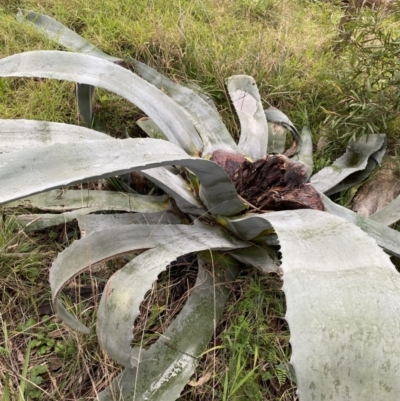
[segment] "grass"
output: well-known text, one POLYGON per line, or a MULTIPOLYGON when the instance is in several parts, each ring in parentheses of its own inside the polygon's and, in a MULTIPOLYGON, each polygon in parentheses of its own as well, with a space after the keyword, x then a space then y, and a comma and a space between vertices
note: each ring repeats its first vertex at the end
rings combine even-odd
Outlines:
MULTIPOLYGON (((317 170, 328 164, 342 152, 349 139, 371 129, 387 132, 392 154, 398 143, 399 118, 397 38, 400 34, 397 8, 386 14, 365 9, 351 17, 346 29, 351 35, 343 36, 338 27, 344 12, 337 2, 302 0, 204 0, 159 1, 41 0, 0 0, 0 57, 35 49, 58 49, 57 45, 28 27, 23 27, 13 18, 18 7, 35 10, 53 16, 110 54, 122 57, 129 55, 144 61, 175 80, 197 84, 213 98, 232 135, 237 138, 239 129, 226 92, 225 79, 232 74, 249 74, 256 78, 264 104, 283 108, 297 126, 310 125, 316 143, 322 134, 328 138, 328 145, 315 154, 317 170), (385 52, 384 65, 374 64, 380 52, 385 52)), ((119 368, 102 353, 94 335, 78 335, 56 319, 50 306, 48 269, 56 254, 78 235, 73 225, 28 235, 16 226, 8 212, 0 227, 0 271, 2 331, 0 335, 0 392, 4 400, 91 400, 119 372, 119 368)), ((279 277, 261 275, 258 271, 244 270, 235 283, 232 297, 207 352, 202 358, 195 375, 182 394, 181 400, 285 400, 296 400, 294 379, 288 364, 290 357, 289 332, 284 320, 285 304, 279 277)), ((25 118, 82 124, 76 109, 73 83, 16 78, 0 80, 0 118, 25 118)), ((188 265, 184 279, 174 269, 162 275, 143 304, 142 320, 137 322, 137 331, 149 345, 158 331, 168 324, 192 285, 195 267, 188 265), (147 301, 153 306, 146 311, 147 301)), ((142 135, 134 122, 143 115, 140 110, 109 92, 98 90, 95 99, 95 113, 104 130, 117 137, 142 135)), ((80 277, 68 287, 73 300, 82 302, 68 304, 93 328, 96 308, 106 277, 119 267, 119 261, 114 261, 89 275, 80 277)))

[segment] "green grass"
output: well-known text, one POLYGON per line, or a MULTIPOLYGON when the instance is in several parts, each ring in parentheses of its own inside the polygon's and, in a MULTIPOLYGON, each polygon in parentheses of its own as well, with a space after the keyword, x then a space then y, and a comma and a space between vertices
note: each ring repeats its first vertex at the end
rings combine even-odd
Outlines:
MULTIPOLYGON (((121 57, 129 55, 148 63, 174 80, 195 83, 213 98, 232 135, 237 138, 240 131, 225 89, 225 79, 232 74, 250 74, 256 79, 265 106, 272 105, 282 108, 298 126, 309 124, 316 142, 323 133, 329 144, 315 154, 316 170, 329 164, 343 152, 348 140, 370 126, 388 134, 391 153, 399 145, 398 132, 400 126, 398 94, 398 57, 395 44, 400 32, 396 12, 381 15, 364 9, 352 17, 346 28, 357 40, 341 35, 338 28, 343 11, 337 2, 302 0, 183 0, 179 1, 55 0, 0 0, 0 57, 36 49, 57 49, 58 46, 30 28, 19 24, 14 17, 18 7, 30 9, 50 15, 73 29, 106 52, 121 57), (384 52, 385 65, 363 64, 356 60, 375 60, 378 51, 384 52), (379 47, 360 46, 366 37, 379 47), (382 68, 387 72, 382 79, 382 68)), ((99 350, 95 335, 83 336, 69 329, 55 318, 49 305, 48 269, 55 256, 77 235, 75 227, 69 226, 32 235, 19 230, 11 218, 1 220, 0 233, 0 294, 2 329, 0 336, 0 391, 4 400, 91 400, 121 370, 99 350)), ((262 276, 259 272, 244 271, 235 283, 232 298, 225 311, 223 319, 190 384, 184 390, 181 401, 292 400, 296 399, 294 380, 288 366, 290 355, 289 332, 284 320, 285 304, 279 277, 262 276)), ((0 118, 24 118, 82 124, 76 110, 74 84, 56 81, 15 78, 0 80, 0 118)), ((148 299, 155 301, 137 328, 149 344, 154 340, 155 328, 166 326, 179 306, 179 296, 186 292, 191 269, 184 278, 168 273, 162 275, 148 299), (161 303, 160 298, 172 292, 176 295, 161 303)), ((98 89, 95 99, 95 111, 102 128, 113 136, 124 137, 126 130, 132 136, 143 135, 134 123, 144 113, 115 95, 98 89)), ((79 285, 89 289, 89 297, 76 305, 70 302, 69 306, 93 328, 99 293, 105 280, 119 265, 117 261, 75 281, 68 288, 80 299, 79 285)), ((343 203, 347 202, 346 194, 342 194, 343 203)))

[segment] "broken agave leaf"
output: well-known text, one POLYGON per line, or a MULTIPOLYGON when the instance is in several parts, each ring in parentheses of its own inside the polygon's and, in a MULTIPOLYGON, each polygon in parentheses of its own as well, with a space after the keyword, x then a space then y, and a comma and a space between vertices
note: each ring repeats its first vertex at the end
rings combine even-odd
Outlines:
POLYGON ((18 223, 28 231, 39 230, 61 224, 65 224, 82 216, 99 211, 118 211, 150 213, 167 211, 172 208, 168 196, 151 196, 96 190, 54 190, 30 196, 4 205, 6 208, 16 208, 21 207, 25 208, 38 209, 46 211, 63 212, 58 214, 39 214, 19 215, 15 217, 18 223))
POLYGON ((26 148, 31 148, 57 143, 76 142, 74 141, 111 139, 110 136, 90 129, 74 125, 60 123, 22 119, 14 120, 6 120, 0 119, 0 153, 8 153, 20 150, 26 148))
POLYGON ((347 177, 340 183, 331 189, 324 193, 328 196, 334 194, 355 186, 360 183, 366 180, 370 176, 377 166, 381 164, 384 155, 385 155, 387 147, 386 135, 384 143, 380 149, 372 154, 369 158, 365 169, 351 174, 347 177))
MULTIPOLYGON (((321 170, 312 176, 310 180, 311 184, 317 189, 322 192, 332 194, 338 192, 344 188, 340 183, 350 175, 366 168, 370 159, 374 159, 370 163, 380 163, 386 150, 386 135, 382 134, 370 134, 350 142, 344 155, 337 159, 332 165, 321 170)), ((356 174, 353 178, 349 178, 348 188, 359 182, 363 175, 358 176, 356 174)))
POLYGON ((245 75, 236 75, 230 77, 226 80, 228 89, 231 99, 239 118, 241 126, 241 133, 239 141, 239 148, 253 160, 257 160, 261 158, 265 155, 268 144, 268 127, 266 118, 263 109, 259 92, 255 81, 252 77, 245 75))

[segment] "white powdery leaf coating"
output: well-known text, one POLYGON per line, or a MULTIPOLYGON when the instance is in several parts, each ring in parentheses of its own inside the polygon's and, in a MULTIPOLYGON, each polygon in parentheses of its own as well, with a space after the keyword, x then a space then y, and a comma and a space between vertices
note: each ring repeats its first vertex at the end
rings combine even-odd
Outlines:
POLYGON ((234 280, 239 271, 237 264, 231 262, 214 264, 212 270, 209 265, 204 267, 202 257, 198 255, 199 268, 196 282, 187 301, 180 312, 161 337, 146 351, 136 346, 132 351, 132 368, 126 368, 120 376, 114 379, 109 388, 99 394, 99 401, 111 401, 115 399, 150 399, 154 401, 172 401, 176 400, 192 375, 197 364, 199 356, 206 350, 214 330, 215 325, 222 313, 223 308, 230 293, 230 288, 225 284, 234 280), (164 374, 165 371, 169 372, 168 376, 164 374), (148 388, 152 389, 151 394, 148 388))
POLYGON ((392 225, 400 220, 400 196, 393 200, 393 201, 378 212, 369 217, 372 220, 381 224, 388 225, 392 225))
POLYGON ((321 194, 326 211, 332 214, 342 218, 359 227, 371 237, 375 239, 380 246, 386 250, 389 254, 400 257, 400 232, 389 228, 373 220, 360 215, 340 205, 336 204, 323 194, 321 194))
POLYGON ((386 143, 386 136, 383 134, 371 134, 354 141, 350 142, 347 148, 346 153, 335 161, 332 166, 328 166, 312 176, 310 181, 316 189, 322 192, 326 192, 330 189, 334 187, 350 175, 358 171, 365 169, 368 163, 369 158, 375 153, 379 151, 386 143))
POLYGON ((254 161, 264 156, 267 150, 268 140, 268 127, 266 118, 263 109, 259 92, 256 83, 252 77, 244 75, 236 75, 227 79, 227 84, 228 90, 241 124, 241 133, 239 141, 239 148, 246 154, 250 156, 254 161))
POLYGON ((77 183, 128 173, 132 171, 175 164, 187 167, 197 175, 201 184, 199 196, 212 214, 236 214, 245 208, 244 204, 239 198, 233 185, 225 171, 219 165, 207 160, 188 156, 186 152, 170 142, 147 138, 146 139, 104 140, 98 140, 56 144, 29 149, 25 149, 7 154, 0 155, 0 186, 3 190, 0 194, 0 203, 7 203, 25 196, 77 183))
POLYGON ((203 144, 194 126, 176 103, 158 89, 127 69, 103 59, 89 55, 76 53, 70 53, 58 51, 34 51, 13 55, 0 60, 0 76, 7 77, 39 77, 66 80, 104 88, 113 92, 125 98, 137 106, 153 119, 170 141, 178 145, 190 154, 195 155, 201 151, 203 144))
POLYGON ((207 155, 218 149, 225 149, 239 153, 240 151, 221 119, 216 109, 209 104, 198 94, 192 90, 175 83, 152 68, 143 63, 133 59, 129 60, 134 64, 136 72, 144 79, 163 91, 181 107, 183 112, 186 113, 193 123, 200 135, 204 143, 203 156, 207 155))
MULTIPOLYGON (((139 307, 147 292, 162 271, 179 256, 208 249, 231 249, 247 247, 248 244, 223 235, 223 231, 208 228, 207 226, 202 225, 198 227, 190 226, 161 226, 157 228, 151 227, 154 231, 149 233, 149 240, 143 244, 142 248, 149 248, 152 243, 156 244, 154 248, 138 256, 113 275, 109 280, 105 289, 99 306, 98 317, 98 331, 99 340, 109 356, 126 367, 130 367, 130 344, 132 337, 132 326, 139 313, 139 307)), ((144 230, 142 228, 132 227, 132 231, 144 230)))
POLYGON ((85 39, 56 20, 46 15, 32 11, 23 9, 21 8, 17 14, 17 19, 21 22, 34 26, 37 30, 42 31, 47 34, 48 37, 56 41, 63 46, 74 51, 92 55, 113 62, 121 61, 121 59, 111 56, 103 52, 85 39))
MULTIPOLYGON (((153 249, 139 256, 111 277, 104 292, 98 314, 100 323, 98 327, 99 338, 110 356, 125 366, 130 366, 130 344, 133 323, 139 311, 139 306, 145 294, 157 277, 159 273, 165 269, 167 265, 180 255, 207 249, 217 249, 226 250, 247 247, 249 244, 229 236, 221 230, 201 225, 197 226, 175 225, 129 225, 114 227, 108 230, 97 232, 73 243, 70 247, 58 255, 50 270, 50 281, 53 302, 55 302, 60 291, 67 282, 85 269, 98 263, 123 254, 130 253, 137 249, 147 249, 158 247, 157 252, 153 249), (101 319, 104 313, 108 318, 101 319), (110 310, 115 312, 108 316, 110 310)), ((77 320, 70 316, 67 323, 78 330, 82 327, 77 320)))
MULTIPOLYGON (((291 332, 292 362, 296 372, 299 395, 301 401, 330 399, 336 401, 383 400, 397 401, 400 390, 400 343, 398 339, 400 331, 400 276, 386 255, 375 242, 357 227, 344 220, 327 213, 308 210, 299 210, 273 213, 247 218, 248 226, 255 220, 268 220, 264 227, 274 226, 279 238, 282 255, 282 266, 287 307, 287 318, 291 332)), ((246 224, 245 218, 238 225, 236 220, 237 232, 246 224)))
POLYGON ((62 143, 86 140, 93 140, 112 139, 108 135, 86 128, 78 126, 60 123, 42 121, 28 120, 23 119, 19 120, 0 120, 0 153, 7 153, 12 152, 26 148, 31 148, 39 146, 49 145, 55 143, 62 143))
POLYGON ((142 171, 143 176, 144 176, 154 183, 166 193, 173 197, 177 205, 179 210, 185 213, 200 215, 206 213, 206 212, 202 205, 193 195, 187 182, 179 175, 171 173, 168 169, 161 167, 153 169, 149 169, 142 171))
POLYGON ((190 365, 195 366, 195 359, 189 355, 183 354, 181 360, 177 364, 173 362, 170 365, 162 374, 156 382, 152 383, 151 387, 143 395, 143 399, 150 399, 153 394, 158 391, 163 384, 167 383, 172 380, 176 377, 180 375, 184 369, 190 369, 190 365))
POLYGON ((238 89, 232 93, 231 98, 232 101, 236 109, 237 110, 238 110, 242 113, 246 114, 253 117, 257 109, 257 102, 255 98, 251 95, 243 90, 238 89))

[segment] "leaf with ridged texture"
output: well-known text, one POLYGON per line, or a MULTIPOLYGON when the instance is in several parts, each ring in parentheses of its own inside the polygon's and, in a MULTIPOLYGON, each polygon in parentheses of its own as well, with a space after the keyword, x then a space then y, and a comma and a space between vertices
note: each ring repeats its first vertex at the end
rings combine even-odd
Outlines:
POLYGON ((127 173, 131 171, 176 164, 187 167, 196 174, 201 184, 199 195, 210 211, 216 214, 233 215, 243 210, 245 206, 238 196, 234 187, 228 176, 222 168, 211 161, 190 157, 179 147, 167 141, 145 138, 135 138, 137 139, 89 141, 49 145, 0 155, 0 186, 3 190, 0 194, 0 205, 33 194, 68 185, 127 173))
POLYGON ((241 132, 238 147, 246 154, 250 156, 253 160, 257 160, 261 158, 265 155, 268 144, 268 127, 267 122, 262 105, 260 95, 255 81, 252 77, 244 75, 235 75, 227 79, 227 86, 231 99, 239 118, 241 126, 241 132))
POLYGON ((12 152, 26 148, 30 148, 57 143, 62 143, 87 140, 93 140, 112 139, 108 135, 86 128, 78 126, 60 123, 20 119, 21 120, 4 120, 0 119, 0 153, 7 153, 12 152))
POLYGON ((291 332, 292 357, 291 362, 296 372, 299 400, 327 399, 335 401, 350 400, 389 400, 397 401, 400 390, 399 371, 400 347, 398 336, 400 329, 400 277, 389 258, 367 234, 353 224, 328 213, 311 210, 297 210, 270 213, 246 218, 249 224, 259 220, 258 226, 267 229, 272 226, 278 235, 282 252, 283 287, 287 304, 286 318, 291 332))
POLYGON ((305 181, 308 181, 312 174, 313 168, 313 151, 312 136, 311 132, 308 127, 304 126, 301 133, 301 141, 298 152, 292 157, 291 156, 291 161, 297 161, 301 162, 305 166, 306 176, 305 181))
POLYGON ((179 210, 186 213, 197 215, 201 215, 206 213, 206 211, 199 201, 195 197, 191 191, 189 185, 181 176, 174 174, 165 168, 159 167, 160 168, 150 169, 142 171, 143 176, 151 181, 174 199, 179 210))
MULTIPOLYGON (((86 269, 98 263, 123 254, 131 253, 135 250, 158 247, 158 251, 152 250, 146 253, 146 257, 140 255, 133 260, 139 264, 143 261, 143 265, 130 264, 124 267, 121 273, 114 275, 105 290, 108 306, 117 297, 122 300, 124 292, 130 299, 134 296, 134 292, 125 287, 123 283, 115 287, 117 280, 125 274, 126 283, 129 279, 129 272, 133 269, 138 269, 145 282, 139 281, 133 284, 133 288, 139 285, 141 291, 147 291, 159 273, 171 262, 180 255, 207 249, 218 249, 227 250, 250 246, 245 242, 235 239, 220 229, 207 226, 169 225, 142 225, 136 225, 117 226, 104 231, 97 231, 86 237, 75 242, 69 247, 58 255, 50 270, 50 281, 53 303, 57 299, 60 291, 68 281, 86 269), (151 255, 155 258, 154 267, 149 263, 151 255), (111 284, 115 290, 115 294, 109 294, 111 284), (151 283, 147 287, 144 283, 151 283)), ((121 348, 110 352, 119 361, 127 359, 126 350, 129 346, 129 338, 126 343, 121 344, 121 348)), ((132 330, 121 330, 124 326, 132 328, 134 319, 129 318, 129 322, 120 322, 120 337, 132 336, 132 330)), ((76 321, 77 325, 70 326, 80 331, 81 323, 71 316, 69 322, 76 321)), ((110 323, 118 320, 117 313, 106 325, 111 325, 109 330, 116 328, 110 323)), ((122 312, 123 308, 130 307, 129 301, 126 305, 119 305, 118 310, 122 312)), ((104 345, 107 347, 107 338, 104 345)))
POLYGON ((4 205, 6 207, 19 207, 61 212, 71 210, 86 208, 96 208, 97 210, 114 211, 140 212, 145 213, 164 211, 170 208, 169 199, 167 195, 157 196, 151 196, 110 191, 92 190, 82 189, 84 190, 76 190, 66 189, 64 190, 54 190, 26 197, 4 205))
POLYGON ((394 224, 400 220, 400 196, 399 196, 386 206, 376 213, 370 216, 369 215, 369 219, 384 225, 388 226, 394 224))
POLYGON ((150 138, 167 140, 169 139, 163 134, 161 130, 150 117, 143 117, 136 121, 136 123, 150 138))
POLYGON ((161 129, 171 142, 176 144, 192 155, 198 155, 203 147, 202 141, 192 123, 177 104, 164 93, 130 71, 120 66, 90 55, 57 51, 36 51, 18 54, 4 58, 0 60, 0 76, 7 77, 38 77, 65 80, 91 85, 109 90, 127 99, 146 113, 161 129))
POLYGON ((76 33, 54 19, 46 15, 32 11, 23 9, 20 9, 16 16, 19 21, 33 26, 36 30, 44 32, 50 39, 52 39, 61 45, 73 51, 101 58, 113 62, 121 62, 121 59, 111 56, 105 53, 76 33))
POLYGON ((185 224, 186 222, 181 218, 172 212, 170 211, 162 211, 164 212, 148 213, 134 213, 112 214, 96 214, 79 216, 77 219, 80 231, 82 236, 86 236, 91 234, 96 231, 100 231, 108 229, 115 226, 137 224, 153 225, 164 224, 185 224))
POLYGON ((132 357, 134 368, 128 368, 112 382, 109 388, 99 394, 99 401, 111 401, 116 399, 129 400, 173 401, 177 399, 193 373, 198 362, 198 356, 205 351, 219 319, 231 289, 224 284, 233 281, 238 271, 236 264, 229 261, 224 264, 217 262, 205 269, 200 258, 198 276, 194 287, 187 301, 182 310, 158 341, 147 350, 134 349, 132 357))
POLYGON ((191 89, 185 87, 175 83, 154 69, 132 58, 131 62, 134 64, 135 70, 141 77, 163 91, 176 102, 189 117, 202 138, 204 144, 203 155, 207 155, 218 149, 223 149, 232 150, 238 154, 240 151, 215 109, 208 104, 204 99, 191 89))
MULTIPOLYGON (((330 166, 326 167, 311 177, 310 182, 315 188, 322 192, 332 194, 334 188, 350 175, 366 168, 369 160, 371 158, 379 157, 382 153, 382 149, 386 149, 386 135, 382 134, 369 134, 368 136, 364 136, 357 140, 350 142, 344 155, 339 158, 330 166)), ((337 188, 340 190, 341 186, 337 188)))
POLYGON ((390 254, 395 256, 400 257, 400 232, 392 229, 369 218, 360 215, 352 211, 333 202, 327 197, 324 194, 322 197, 324 205, 326 211, 337 216, 347 220, 360 228, 370 236, 376 240, 376 242, 390 254))
POLYGON ((280 124, 267 121, 268 129, 268 145, 267 152, 268 154, 273 153, 281 154, 284 153, 286 146, 286 139, 287 129, 280 124))
POLYGON ((79 113, 83 120, 87 126, 91 126, 92 122, 93 114, 92 110, 94 93, 95 93, 95 87, 91 85, 82 84, 76 83, 76 99, 78 107, 79 113))

